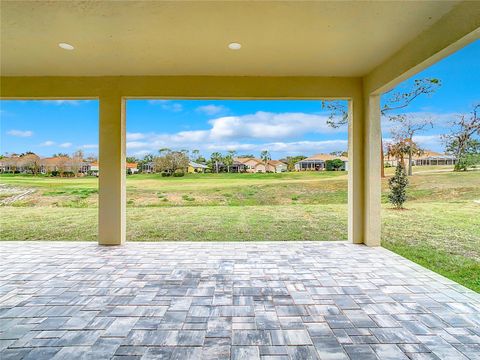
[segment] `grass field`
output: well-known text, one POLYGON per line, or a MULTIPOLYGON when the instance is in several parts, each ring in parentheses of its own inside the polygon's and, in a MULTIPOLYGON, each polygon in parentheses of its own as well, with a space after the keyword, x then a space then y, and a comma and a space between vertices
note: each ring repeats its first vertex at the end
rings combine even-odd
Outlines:
MULTIPOLYGON (((163 178, 157 175, 133 175, 127 177, 127 238, 131 241, 190 240, 230 240, 234 241, 277 240, 345 240, 347 236, 347 174, 343 172, 264 174, 192 174, 182 178, 163 178)), ((383 182, 382 245, 400 254, 471 288, 480 291, 480 205, 473 200, 480 200, 480 172, 454 173, 442 167, 420 167, 410 179, 409 200, 405 211, 392 210, 387 203, 387 183, 383 182)), ((0 175, 0 202, 7 202, 0 209, 0 240, 96 240, 97 226, 98 180, 94 178, 65 179, 11 175, 0 175)), ((388 175, 394 169, 387 169, 388 175)))

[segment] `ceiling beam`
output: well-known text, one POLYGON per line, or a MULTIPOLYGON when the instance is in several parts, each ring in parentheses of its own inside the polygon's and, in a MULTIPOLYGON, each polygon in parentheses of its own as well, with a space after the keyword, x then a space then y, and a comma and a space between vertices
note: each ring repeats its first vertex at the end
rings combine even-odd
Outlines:
POLYGON ((120 76, 116 77, 0 77, 0 97, 4 99, 67 99, 94 98, 104 95, 115 94, 129 98, 200 98, 223 99, 253 99, 257 98, 266 99, 317 99, 321 98, 332 99, 347 99, 359 95, 362 90, 362 79, 346 77, 243 77, 193 76, 120 76))

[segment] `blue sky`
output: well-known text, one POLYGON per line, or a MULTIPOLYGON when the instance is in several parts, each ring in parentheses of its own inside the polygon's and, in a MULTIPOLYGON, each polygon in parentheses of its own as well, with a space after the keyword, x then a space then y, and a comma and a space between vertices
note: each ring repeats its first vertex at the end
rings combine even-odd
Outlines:
MULTIPOLYGON (((181 100, 130 100, 127 104, 127 152, 131 155, 141 156, 147 153, 155 153, 159 148, 168 147, 174 149, 199 149, 205 156, 214 151, 235 150, 239 153, 252 153, 256 156, 263 149, 270 150, 274 159, 290 155, 310 155, 315 153, 347 150, 347 128, 333 129, 326 125, 327 114, 321 110, 321 101, 307 101, 181 100)), ((71 153, 78 149, 94 154, 98 152, 98 101, 66 101, 0 101, 0 153, 33 151, 44 157, 59 152, 71 153)), ((412 116, 432 119, 436 125, 415 138, 424 148, 436 151, 444 151, 440 135, 448 131, 449 123, 457 114, 469 112, 474 102, 480 101, 480 69, 477 62, 480 57, 480 41, 476 41, 398 86, 399 90, 407 88, 414 78, 435 77, 442 81, 442 85, 432 96, 419 98, 404 110, 412 116)), ((383 125, 384 138, 388 141, 391 124, 384 120, 383 125)))

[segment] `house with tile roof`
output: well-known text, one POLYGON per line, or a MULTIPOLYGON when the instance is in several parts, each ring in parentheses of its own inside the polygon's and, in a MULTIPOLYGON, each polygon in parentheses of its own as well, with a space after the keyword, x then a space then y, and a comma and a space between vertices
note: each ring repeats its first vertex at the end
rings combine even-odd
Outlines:
MULTIPOLYGON (((287 164, 284 163, 278 160, 269 160, 266 164, 263 160, 256 158, 234 158, 234 166, 236 163, 237 169, 241 169, 246 172, 251 173, 273 172, 278 173, 282 172, 287 171, 287 164)), ((236 172, 242 172, 241 170, 236 172)))
MULTIPOLYGON (((454 155, 444 154, 428 150, 424 150, 421 155, 416 155, 412 157, 412 165, 415 166, 440 165, 454 165, 457 163, 457 159, 454 155)), ((388 154, 384 156, 384 165, 393 167, 398 165, 398 159, 390 157, 389 158, 388 154)), ((408 165, 408 158, 406 155, 405 160, 405 165, 408 165)))

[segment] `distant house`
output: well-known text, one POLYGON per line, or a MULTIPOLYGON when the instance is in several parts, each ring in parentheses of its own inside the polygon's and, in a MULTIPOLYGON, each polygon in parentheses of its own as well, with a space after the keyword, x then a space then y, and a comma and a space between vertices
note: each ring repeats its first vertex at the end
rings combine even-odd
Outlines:
POLYGON ((254 158, 235 158, 234 161, 235 162, 239 164, 243 164, 243 170, 246 172, 252 173, 259 172, 264 172, 265 169, 264 166, 260 165, 262 161, 254 158))
POLYGON ((147 162, 149 163, 144 163, 142 167, 142 172, 145 173, 154 173, 155 171, 155 166, 154 162, 147 162))
MULTIPOLYGON (((455 165, 457 162, 457 158, 454 156, 426 150, 421 155, 417 155, 412 157, 412 165, 415 166, 438 165, 455 165)), ((398 161, 396 158, 392 158, 387 155, 384 158, 384 166, 397 166, 398 161)), ((408 165, 408 156, 405 156, 405 164, 408 165)))
POLYGON ((247 171, 247 164, 246 166, 243 162, 236 160, 238 159, 234 159, 232 166, 230 168, 231 172, 238 173, 242 173, 247 171))
POLYGON ((238 172, 243 172, 243 171, 251 173, 272 172, 278 173, 283 172, 287 170, 287 164, 284 163, 278 160, 269 160, 266 165, 263 160, 255 158, 234 158, 234 164, 236 164, 236 169, 242 169, 238 172))
POLYGON ((190 161, 187 170, 188 173, 204 173, 207 168, 209 168, 205 165, 190 161))
POLYGON ((268 162, 269 166, 274 167, 274 172, 278 173, 285 172, 286 172, 288 167, 287 164, 281 161, 277 160, 271 160, 268 162))
POLYGON ((419 166, 430 165, 455 165, 457 162, 457 158, 452 155, 443 154, 430 151, 424 151, 423 155, 413 158, 413 165, 419 166))
MULTIPOLYGON (((86 173, 90 172, 92 175, 97 176, 99 175, 99 163, 97 162, 89 162, 86 168, 85 174, 86 173)), ((126 162, 126 168, 127 174, 134 174, 138 172, 138 164, 136 163, 130 163, 126 162)))
POLYGON ((99 166, 98 162, 93 162, 89 164, 89 171, 91 171, 92 175, 98 176, 99 172, 99 166))
POLYGON ((138 164, 136 163, 131 163, 127 162, 126 165, 126 170, 128 174, 133 174, 138 173, 138 164))
POLYGON ((34 174, 40 172, 41 160, 39 156, 33 153, 30 153, 22 155, 12 154, 11 156, 0 159, 0 172, 5 173, 11 172, 12 173, 32 173, 34 174))
POLYGON ((348 171, 348 158, 346 157, 327 154, 317 154, 310 157, 304 159, 296 163, 295 164, 295 171, 321 171, 326 169, 326 162, 329 160, 333 160, 338 159, 342 160, 344 166, 340 169, 348 171))
MULTIPOLYGON (((41 159, 40 164, 40 172, 44 174, 49 174, 53 172, 66 173, 74 172, 73 171, 75 167, 71 158, 64 156, 58 156, 54 157, 50 157, 41 159)), ((82 166, 80 164, 79 168, 82 166)))

